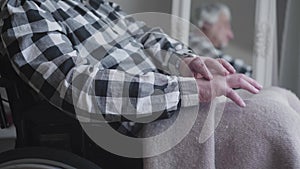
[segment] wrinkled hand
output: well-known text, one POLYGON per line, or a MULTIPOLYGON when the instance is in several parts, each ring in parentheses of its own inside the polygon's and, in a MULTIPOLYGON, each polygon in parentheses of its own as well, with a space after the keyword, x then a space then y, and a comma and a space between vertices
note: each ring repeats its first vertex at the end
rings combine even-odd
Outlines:
POLYGON ((183 59, 183 61, 180 66, 180 71, 182 76, 187 76, 191 77, 193 76, 196 78, 202 78, 204 77, 205 79, 212 80, 213 78, 213 74, 225 76, 231 74, 235 73, 235 69, 228 62, 221 58, 215 59, 208 57, 203 57, 197 56, 199 57, 188 57, 183 59))
POLYGON ((240 88, 248 91, 256 95, 262 88, 260 84, 253 79, 242 74, 237 74, 234 68, 228 62, 223 59, 219 58, 220 59, 215 59, 208 57, 203 57, 197 56, 199 57, 189 57, 184 59, 180 66, 180 71, 182 76, 187 76, 192 77, 194 76, 197 82, 199 90, 199 102, 208 102, 219 96, 224 95, 229 98, 233 101, 238 105, 244 108, 246 105, 242 99, 233 88, 240 88))
POLYGON ((239 88, 244 89, 254 94, 257 94, 262 88, 262 86, 257 82, 253 79, 242 74, 229 74, 231 75, 224 76, 218 75, 214 75, 214 76, 213 80, 209 81, 203 78, 197 79, 196 80, 198 85, 199 91, 199 101, 202 102, 208 102, 219 96, 224 95, 229 98, 233 101, 238 105, 242 107, 245 107, 246 105, 242 99, 236 92, 233 88, 239 88))

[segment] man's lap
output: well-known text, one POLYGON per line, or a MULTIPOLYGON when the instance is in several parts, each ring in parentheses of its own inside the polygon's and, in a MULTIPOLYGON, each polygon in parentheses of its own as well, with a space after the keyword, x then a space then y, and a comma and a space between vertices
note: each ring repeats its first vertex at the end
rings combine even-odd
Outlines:
MULTIPOLYGON (((194 168, 238 168, 242 167, 245 168, 249 167, 269 168, 276 165, 282 167, 289 160, 300 155, 295 149, 300 148, 300 135, 296 133, 300 126, 299 101, 297 97, 292 93, 284 89, 274 87, 263 90, 259 95, 253 95, 246 92, 240 92, 244 98, 247 105, 247 108, 241 108, 231 102, 223 103, 219 103, 216 107, 216 111, 208 111, 213 107, 208 104, 201 105, 198 116, 192 129, 184 139, 177 145, 170 150, 156 157, 145 159, 145 168, 156 168, 160 166, 163 168, 181 168, 185 167, 194 168)), ((161 128, 168 128, 176 117, 171 119, 160 121, 147 125, 144 129, 144 135, 155 135, 157 131, 162 132, 161 128)), ((296 161, 290 161, 289 164, 292 165, 296 161)), ((190 113, 188 112, 179 112, 182 113, 190 113)), ((173 138, 165 138, 167 140, 173 138)))

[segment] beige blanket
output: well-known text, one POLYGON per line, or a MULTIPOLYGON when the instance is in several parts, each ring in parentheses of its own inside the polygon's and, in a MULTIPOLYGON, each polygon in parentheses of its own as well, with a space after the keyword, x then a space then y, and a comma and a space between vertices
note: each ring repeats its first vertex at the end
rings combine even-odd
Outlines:
MULTIPOLYGON (((212 108, 209 103, 200 106, 198 115, 196 121, 188 135, 178 144, 170 150, 154 157, 145 158, 144 163, 145 169, 212 169, 216 168, 221 169, 265 169, 300 168, 300 102, 294 94, 286 90, 274 87, 268 89, 264 89, 260 94, 254 95, 240 91, 247 105, 247 108, 241 108, 230 102, 225 103, 220 100, 213 112, 208 110, 212 108), (221 108, 226 104, 224 110, 221 108)), ((175 122, 176 116, 169 119, 156 122, 147 125, 143 131, 143 136, 153 136, 163 132, 175 122)), ((157 145, 165 144, 166 147, 172 142, 178 133, 174 133, 174 137, 164 138, 163 143, 158 142, 157 145)), ((145 152, 154 150, 158 147, 152 145, 149 147, 145 146, 145 152)), ((184 113, 188 116, 192 109, 187 109, 184 113)))

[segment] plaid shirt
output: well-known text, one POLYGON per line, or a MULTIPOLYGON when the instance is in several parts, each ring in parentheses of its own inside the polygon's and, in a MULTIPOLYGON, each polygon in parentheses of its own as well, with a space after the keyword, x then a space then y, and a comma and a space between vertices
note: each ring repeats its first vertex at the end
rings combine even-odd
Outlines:
POLYGON ((215 58, 222 58, 229 62, 236 70, 238 73, 242 73, 248 76, 251 76, 252 74, 252 67, 249 65, 245 64, 243 60, 239 59, 236 59, 229 55, 225 54, 220 50, 216 49, 210 41, 204 34, 199 34, 201 33, 194 30, 190 32, 189 41, 189 45, 193 50, 196 53, 201 56, 207 56, 215 58))
POLYGON ((131 18, 127 18, 117 5, 113 3, 99 0, 28 0, 24 1, 18 0, 1 1, 1 17, 3 21, 1 25, 1 39, 14 68, 20 76, 37 92, 59 108, 68 112, 74 112, 74 109, 98 116, 102 114, 107 121, 122 121, 131 115, 135 117, 148 117, 157 112, 163 112, 159 118, 167 118, 183 106, 191 106, 198 105, 198 95, 196 83, 193 78, 178 76, 178 65, 180 59, 192 53, 186 46, 163 33, 159 28, 147 28, 143 22, 137 22, 131 18))

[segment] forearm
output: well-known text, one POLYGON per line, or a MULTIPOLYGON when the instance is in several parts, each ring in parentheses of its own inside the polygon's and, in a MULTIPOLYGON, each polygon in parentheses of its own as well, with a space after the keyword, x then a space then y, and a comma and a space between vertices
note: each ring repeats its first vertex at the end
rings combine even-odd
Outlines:
POLYGON ((13 38, 7 39, 3 42, 11 41, 13 43, 7 45, 8 49, 8 53, 17 72, 33 89, 50 102, 62 110, 72 113, 84 112, 82 115, 89 117, 89 114, 97 115, 104 120, 110 120, 105 117, 110 116, 115 117, 110 121, 123 120, 130 116, 141 117, 149 117, 161 113, 167 113, 169 116, 161 116, 161 118, 168 118, 172 113, 180 109, 180 101, 182 106, 189 106, 198 104, 197 97, 197 87, 192 88, 189 84, 195 84, 193 78, 184 78, 173 76, 168 76, 163 74, 151 72, 141 75, 134 75, 121 71, 110 69, 100 69, 96 66, 73 63, 79 57, 76 51, 73 50, 71 44, 67 41, 56 45, 43 40, 56 39, 62 34, 56 32, 41 35, 40 33, 23 36, 22 38, 12 40, 13 38), (34 43, 29 41, 38 37, 41 41, 34 43), (51 50, 47 52, 36 51, 43 48, 51 50), (25 50, 21 48, 26 44, 32 44, 25 50), (62 53, 59 55, 52 55, 55 54, 62 53), (19 50, 12 50, 14 48, 19 50))

